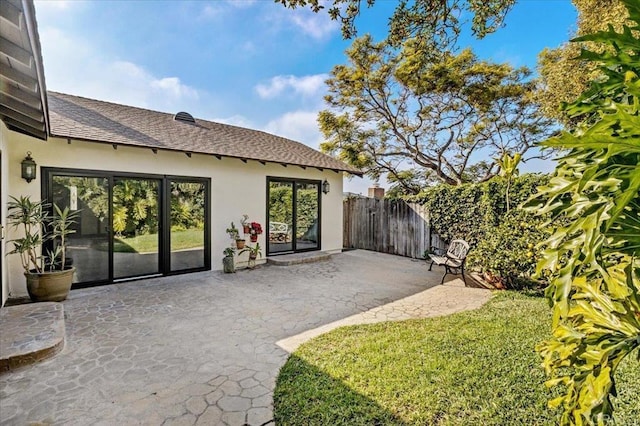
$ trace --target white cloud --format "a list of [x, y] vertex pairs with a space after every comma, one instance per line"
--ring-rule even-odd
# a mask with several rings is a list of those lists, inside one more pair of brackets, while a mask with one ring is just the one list
[[176, 98], [186, 97], [196, 99], [198, 99], [198, 94], [196, 90], [188, 86], [181, 83], [179, 78], [175, 77], [168, 77], [160, 79], [153, 79], [153, 77], [149, 76], [151, 83], [150, 82], [151, 87], [159, 89], [166, 92]]
[[317, 150], [319, 145], [324, 139], [319, 129], [317, 122], [318, 111], [304, 111], [300, 110], [285, 113], [279, 117], [268, 122], [263, 130], [267, 132], [301, 142]]
[[45, 27], [40, 30], [46, 77], [46, 84], [49, 89], [92, 98], [159, 110], [171, 111], [184, 108], [199, 99], [199, 91], [183, 83], [177, 76], [156, 76], [141, 66], [128, 61], [118, 60], [110, 57], [81, 38], [75, 38], [55, 28]]
[[218, 17], [221, 14], [222, 10], [216, 3], [216, 5], [212, 4], [206, 4], [202, 9], [200, 13], [199, 18], [205, 18], [205, 19]]
[[252, 6], [256, 3], [256, 0], [227, 0], [227, 3], [236, 8], [243, 9], [248, 8]]
[[252, 41], [245, 41], [240, 48], [248, 54], [253, 54], [257, 52], [258, 50], [255, 45]]
[[69, 9], [72, 4], [77, 4], [81, 3], [77, 1], [65, 0], [36, 0], [35, 3], [38, 12], [48, 10], [56, 10], [60, 11]]
[[324, 90], [325, 86], [324, 81], [328, 78], [328, 74], [317, 74], [308, 76], [298, 77], [290, 75], [273, 77], [268, 84], [258, 84], [255, 89], [259, 96], [264, 99], [276, 97], [288, 89], [292, 89], [294, 93], [304, 96], [309, 97], [317, 95], [320, 91]]
[[247, 9], [256, 4], [256, 0], [227, 0], [224, 2], [211, 2], [204, 5], [204, 6], [200, 11], [198, 18], [203, 19], [209, 19], [220, 18], [224, 15], [228, 15], [233, 9]]
[[338, 23], [330, 18], [327, 13], [315, 13], [306, 9], [299, 9], [294, 11], [286, 11], [290, 13], [290, 21], [305, 33], [313, 38], [318, 40], [327, 38], [332, 33], [338, 31]]
[[229, 117], [223, 118], [213, 118], [211, 121], [224, 124], [232, 125], [240, 127], [249, 128], [255, 128], [255, 126], [251, 120], [246, 117], [242, 115], [234, 115]]
[[339, 26], [338, 22], [331, 19], [326, 11], [321, 11], [316, 13], [307, 7], [299, 7], [294, 9], [286, 8], [279, 4], [273, 4], [269, 9], [265, 9], [264, 19], [268, 22], [270, 27], [275, 29], [277, 32], [294, 30], [295, 37], [302, 33], [302, 34], [319, 41], [325, 41], [332, 35], [339, 32]]

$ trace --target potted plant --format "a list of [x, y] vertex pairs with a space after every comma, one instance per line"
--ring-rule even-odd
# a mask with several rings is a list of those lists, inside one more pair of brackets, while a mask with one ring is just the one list
[[241, 225], [243, 226], [243, 233], [245, 234], [249, 234], [251, 229], [249, 221], [249, 217], [247, 214], [243, 214], [241, 221]]
[[258, 238], [258, 235], [262, 234], [262, 228], [259, 222], [251, 222], [250, 227], [250, 236], [251, 242], [257, 242]]
[[228, 228], [226, 230], [231, 239], [235, 241], [236, 247], [238, 249], [243, 249], [245, 245], [245, 240], [241, 238], [238, 230], [235, 226], [234, 222], [231, 222], [231, 226]]
[[[67, 206], [62, 210], [54, 204], [54, 216], [49, 215], [48, 210], [51, 205], [43, 201], [32, 202], [29, 197], [10, 197], [7, 219], [9, 224], [14, 228], [21, 228], [24, 236], [10, 240], [15, 248], [7, 254], [19, 254], [27, 282], [27, 288], [30, 298], [34, 301], [62, 301], [66, 299], [72, 284], [75, 268], [67, 263], [66, 248], [67, 236], [75, 232], [72, 227], [80, 211], [70, 211]], [[48, 244], [47, 253], [43, 254], [45, 244]]]
[[259, 243], [257, 243], [254, 247], [248, 246], [244, 249], [242, 250], [238, 253], [239, 255], [244, 253], [247, 252], [249, 253], [248, 268], [253, 269], [251, 268], [255, 267], [255, 262], [258, 257], [262, 255], [261, 250]]
[[223, 271], [226, 273], [233, 273], [235, 272], [235, 268], [234, 259], [235, 249], [231, 247], [227, 247], [223, 252], [224, 255], [223, 260]]

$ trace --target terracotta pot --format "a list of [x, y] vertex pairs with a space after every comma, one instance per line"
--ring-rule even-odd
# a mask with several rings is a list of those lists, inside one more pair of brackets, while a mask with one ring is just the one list
[[30, 297], [34, 302], [49, 301], [57, 302], [65, 300], [68, 296], [72, 284], [75, 268], [72, 267], [63, 271], [57, 271], [40, 273], [30, 272], [25, 272], [28, 293]]
[[243, 239], [240, 239], [236, 240], [236, 248], [239, 249], [243, 249], [245, 246], [245, 240]]
[[257, 242], [258, 238], [258, 235], [256, 234], [252, 234], [250, 237], [251, 242]]

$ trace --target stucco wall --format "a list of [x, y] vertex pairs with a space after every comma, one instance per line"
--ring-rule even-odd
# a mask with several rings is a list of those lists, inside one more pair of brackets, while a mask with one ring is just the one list
[[[7, 230], [6, 226], [6, 210], [8, 169], [7, 164], [6, 143], [10, 132], [0, 120], [0, 214], [1, 222], [5, 228], [5, 235]], [[6, 238], [0, 242], [0, 258], [3, 266], [0, 275], [0, 280], [2, 288], [2, 298], [0, 301], [0, 306], [2, 306], [6, 300], [8, 296], [9, 289], [7, 267], [7, 258], [5, 257], [5, 253]]]
[[[230, 243], [225, 230], [232, 220], [238, 225], [243, 214], [248, 214], [252, 220], [265, 224], [267, 219], [266, 204], [266, 176], [287, 177], [320, 180], [327, 179], [331, 185], [330, 194], [322, 194], [321, 250], [335, 252], [342, 249], [342, 174], [331, 171], [272, 164], [263, 165], [255, 161], [249, 161], [245, 164], [241, 160], [194, 154], [189, 158], [184, 153], [161, 151], [154, 154], [151, 149], [118, 146], [117, 151], [110, 145], [71, 140], [69, 145], [66, 139], [51, 138], [46, 142], [10, 131], [5, 131], [5, 146], [2, 151], [3, 174], [7, 168], [7, 176], [3, 176], [3, 185], [7, 186], [7, 194], [12, 196], [29, 195], [35, 200], [41, 197], [41, 167], [52, 167], [186, 176], [211, 178], [211, 208], [212, 270], [222, 269], [222, 252]], [[12, 255], [5, 260], [5, 268], [8, 274], [6, 281], [12, 298], [27, 294], [19, 259]], [[29, 150], [38, 166], [37, 179], [29, 183], [21, 178], [20, 162]], [[266, 232], [259, 239], [260, 246], [265, 247]], [[6, 199], [2, 199], [2, 212], [6, 210]]]

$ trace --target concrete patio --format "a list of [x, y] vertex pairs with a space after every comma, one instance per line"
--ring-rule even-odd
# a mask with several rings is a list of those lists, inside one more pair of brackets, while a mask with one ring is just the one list
[[428, 272], [424, 262], [366, 251], [352, 251], [333, 256], [328, 261], [283, 267], [265, 266], [232, 274], [209, 272], [160, 278], [74, 291], [64, 303], [66, 342], [63, 350], [51, 359], [0, 375], [0, 423], [9, 425], [38, 424], [105, 425], [154, 424], [257, 425], [272, 424], [272, 394], [278, 372], [292, 350], [307, 339], [341, 325], [439, 315], [480, 307], [490, 296], [490, 291], [464, 287], [458, 277], [449, 276], [445, 286], [438, 286], [443, 271]]

